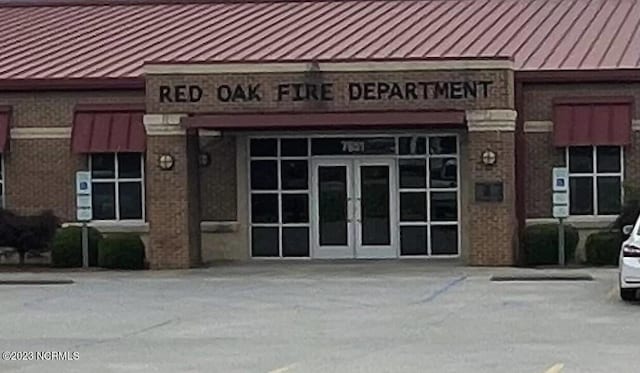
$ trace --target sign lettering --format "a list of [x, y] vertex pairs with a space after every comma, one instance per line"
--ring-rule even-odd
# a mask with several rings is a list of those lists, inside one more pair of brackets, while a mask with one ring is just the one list
[[342, 147], [342, 151], [344, 152], [353, 153], [357, 153], [364, 152], [365, 150], [365, 142], [363, 141], [341, 141]]
[[[221, 84], [215, 87], [212, 94], [220, 103], [257, 102], [268, 100], [282, 102], [311, 102], [334, 101], [336, 97], [336, 89], [339, 85], [344, 91], [343, 97], [350, 102], [390, 101], [399, 100], [409, 101], [430, 100], [470, 100], [485, 99], [490, 96], [490, 88], [495, 82], [482, 80], [472, 80], [470, 81], [411, 81], [401, 82], [387, 81], [349, 82], [345, 84], [329, 83], [279, 83], [272, 86], [264, 87], [259, 83], [253, 83]], [[198, 103], [206, 92], [201, 86], [184, 84], [171, 86], [163, 85], [159, 87], [159, 97], [161, 103]]]
[[202, 99], [203, 91], [201, 87], [197, 85], [181, 85], [171, 86], [161, 85], [160, 88], [160, 102], [163, 103], [167, 102], [169, 103], [173, 102], [182, 103], [192, 102], [193, 103], [198, 102]]

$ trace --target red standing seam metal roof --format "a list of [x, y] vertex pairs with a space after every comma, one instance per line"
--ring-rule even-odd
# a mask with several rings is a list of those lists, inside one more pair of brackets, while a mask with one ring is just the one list
[[234, 1], [158, 2], [140, 1], [136, 3], [68, 3], [47, 4], [41, 0], [37, 5], [0, 4], [0, 80], [98, 78], [136, 78], [141, 76], [144, 62], [261, 62], [315, 60], [384, 60], [450, 58], [484, 58], [511, 57], [517, 71], [640, 69], [640, 0], [406, 0]]

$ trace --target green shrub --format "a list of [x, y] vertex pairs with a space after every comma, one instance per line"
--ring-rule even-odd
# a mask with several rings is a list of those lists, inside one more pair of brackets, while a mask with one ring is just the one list
[[617, 265], [622, 241], [624, 240], [622, 234], [614, 231], [605, 231], [591, 234], [587, 239], [585, 246], [587, 261], [587, 263], [594, 265]]
[[99, 244], [98, 255], [98, 265], [101, 267], [115, 269], [144, 269], [145, 250], [143, 242], [137, 234], [129, 233], [116, 233], [107, 235]]
[[[51, 260], [54, 267], [82, 267], [82, 227], [73, 226], [60, 229], [55, 234], [52, 247]], [[89, 266], [97, 266], [98, 245], [102, 238], [101, 233], [96, 228], [88, 227], [89, 239]]]
[[[544, 224], [527, 226], [524, 237], [524, 245], [526, 253], [527, 264], [532, 265], [539, 265], [558, 264], [558, 224]], [[579, 237], [578, 232], [575, 228], [569, 225], [565, 224], [565, 257], [567, 262], [573, 260]]]

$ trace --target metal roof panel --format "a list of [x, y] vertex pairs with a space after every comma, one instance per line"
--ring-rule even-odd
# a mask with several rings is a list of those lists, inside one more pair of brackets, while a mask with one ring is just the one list
[[431, 58], [512, 57], [517, 70], [565, 70], [640, 69], [640, 0], [295, 0], [283, 1], [255, 0], [250, 2], [217, 0], [174, 3], [167, 1], [142, 0], [134, 3], [81, 3], [70, 0], [59, 0], [58, 4], [0, 5], [0, 80], [37, 79], [130, 78], [141, 77], [144, 62], [251, 62], [266, 61]]

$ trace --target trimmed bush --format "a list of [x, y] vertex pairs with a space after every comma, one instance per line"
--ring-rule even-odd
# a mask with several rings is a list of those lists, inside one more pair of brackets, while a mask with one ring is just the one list
[[[526, 252], [527, 265], [543, 265], [558, 264], [558, 224], [540, 224], [538, 225], [531, 225], [526, 228], [524, 239], [524, 245]], [[567, 262], [573, 260], [579, 237], [578, 232], [575, 228], [569, 225], [565, 224], [565, 257]]]
[[617, 265], [619, 257], [621, 245], [624, 240], [622, 234], [612, 231], [592, 233], [587, 239], [585, 246], [587, 261], [587, 263], [594, 265]]
[[[53, 267], [82, 267], [82, 227], [70, 226], [58, 230], [54, 237], [51, 257]], [[102, 238], [101, 232], [92, 227], [88, 227], [89, 239], [89, 266], [96, 266], [98, 261], [98, 245]]]
[[113, 269], [144, 269], [145, 249], [143, 242], [137, 234], [129, 233], [117, 233], [108, 235], [99, 243], [98, 254], [98, 266]]

